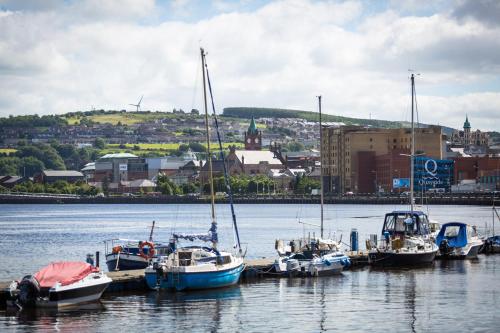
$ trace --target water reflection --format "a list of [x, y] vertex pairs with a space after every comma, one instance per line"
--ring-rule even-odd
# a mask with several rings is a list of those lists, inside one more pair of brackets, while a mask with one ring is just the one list
[[410, 323], [411, 332], [416, 333], [415, 324], [417, 319], [416, 314], [416, 283], [415, 272], [411, 271], [407, 273], [406, 280], [405, 295], [406, 307], [409, 311], [410, 317], [409, 325]]
[[[232, 287], [208, 290], [177, 292], [168, 291], [150, 292], [145, 296], [145, 304], [165, 315], [172, 320], [170, 327], [176, 331], [186, 329], [194, 330], [198, 324], [200, 329], [202, 328], [211, 332], [219, 332], [223, 323], [232, 322], [231, 316], [237, 312], [237, 308], [241, 306], [242, 296], [241, 291], [239, 286]], [[188, 318], [195, 318], [191, 320]]]
[[56, 330], [67, 331], [91, 332], [96, 328], [92, 328], [92, 325], [89, 326], [89, 320], [97, 316], [104, 315], [106, 308], [102, 303], [98, 302], [58, 309], [56, 308], [24, 308], [20, 310], [15, 307], [7, 307], [4, 312], [5, 316], [12, 325], [17, 326], [25, 326], [48, 331]]
[[441, 260], [437, 261], [437, 266], [445, 271], [455, 273], [466, 274], [468, 269], [469, 268], [473, 265], [475, 265], [479, 264], [479, 260], [480, 259], [476, 258], [475, 259], [459, 260]]

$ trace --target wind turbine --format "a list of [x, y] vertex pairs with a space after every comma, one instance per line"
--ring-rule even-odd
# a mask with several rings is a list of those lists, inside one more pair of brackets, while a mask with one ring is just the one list
[[139, 112], [142, 99], [143, 99], [143, 97], [142, 95], [138, 103], [136, 104], [130, 104], [128, 105], [135, 106], [136, 108], [136, 112]]

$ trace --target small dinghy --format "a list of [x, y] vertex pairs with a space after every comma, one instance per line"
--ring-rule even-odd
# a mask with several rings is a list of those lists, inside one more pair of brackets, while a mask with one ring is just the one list
[[99, 300], [102, 294], [107, 287], [111, 283], [112, 279], [95, 267], [85, 262], [55, 262], [43, 268], [33, 275], [27, 275], [20, 281], [13, 281], [10, 286], [10, 294], [14, 304], [20, 307], [65, 307]]

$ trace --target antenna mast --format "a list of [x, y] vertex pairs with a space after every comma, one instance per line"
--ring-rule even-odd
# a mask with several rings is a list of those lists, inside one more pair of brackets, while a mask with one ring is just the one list
[[322, 96], [318, 96], [319, 118], [320, 142], [319, 146], [320, 154], [320, 195], [321, 215], [320, 219], [321, 223], [320, 232], [321, 238], [323, 238], [324, 229], [324, 225], [323, 221], [324, 217], [324, 194], [323, 175], [322, 154], [322, 142], [323, 144], [322, 135], [322, 121], [321, 104], [321, 100]]
[[[207, 97], [206, 88], [205, 62], [205, 56], [204, 49], [200, 48], [202, 64], [203, 82], [204, 107], [205, 113], [206, 138], [207, 140], [207, 160], [209, 167], [209, 181], [210, 185], [211, 205], [212, 228], [216, 227], [215, 206], [214, 189], [212, 169], [212, 162], [210, 150], [210, 131], [208, 115]], [[214, 250], [217, 244], [215, 240], [212, 240]]]
[[415, 144], [414, 121], [414, 101], [415, 89], [414, 74], [411, 74], [411, 144], [410, 167], [410, 210], [413, 214], [414, 206], [414, 166], [415, 148]]

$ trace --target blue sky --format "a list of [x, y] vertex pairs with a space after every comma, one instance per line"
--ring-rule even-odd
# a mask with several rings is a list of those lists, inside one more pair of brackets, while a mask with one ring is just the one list
[[412, 68], [421, 74], [417, 80], [420, 119], [425, 122], [459, 128], [468, 113], [473, 129], [500, 130], [500, 2], [492, 0], [323, 1], [303, 0], [272, 1], [252, 0], [229, 1], [93, 0], [72, 1], [55, 0], [0, 0], [0, 116], [23, 114], [53, 114], [95, 108], [127, 110], [142, 94], [144, 110], [163, 110], [201, 108], [199, 46], [206, 47], [218, 110], [230, 106], [254, 106], [315, 110], [315, 95], [323, 94], [324, 112], [351, 117], [408, 120], [409, 82], [407, 69]]

